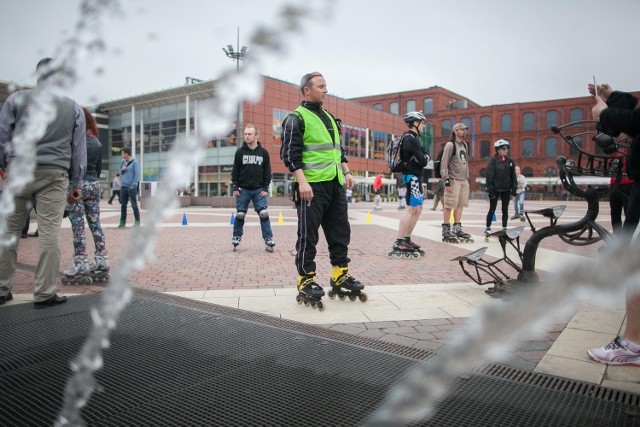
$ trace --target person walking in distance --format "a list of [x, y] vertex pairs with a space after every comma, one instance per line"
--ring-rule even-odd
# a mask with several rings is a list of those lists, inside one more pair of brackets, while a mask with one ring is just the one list
[[137, 202], [138, 188], [141, 174], [139, 162], [132, 156], [132, 152], [129, 147], [122, 148], [121, 154], [123, 159], [120, 164], [121, 180], [120, 200], [121, 206], [121, 213], [118, 228], [123, 228], [126, 226], [127, 210], [127, 206], [130, 199], [134, 217], [134, 226], [140, 226], [140, 216]]
[[318, 72], [304, 74], [300, 84], [303, 100], [298, 108], [283, 121], [281, 137], [282, 143], [280, 154], [282, 161], [295, 178], [293, 197], [297, 211], [298, 221], [295, 263], [298, 273], [298, 291], [297, 302], [309, 304], [322, 310], [324, 306], [320, 299], [326, 294], [316, 280], [316, 248], [319, 238], [319, 228], [322, 227], [328, 245], [330, 261], [332, 265], [329, 296], [334, 298], [336, 294], [343, 300], [347, 295], [352, 299], [359, 297], [361, 301], [366, 301], [366, 294], [361, 292], [364, 286], [349, 273], [348, 247], [351, 233], [344, 187], [353, 188], [355, 182], [349, 170], [347, 157], [341, 144], [339, 121], [322, 107], [327, 91], [326, 79]]
[[[0, 250], [0, 305], [12, 299], [11, 282], [15, 272], [18, 253], [17, 243], [32, 199], [36, 200], [37, 210], [39, 257], [35, 270], [34, 285], [34, 308], [44, 308], [65, 303], [68, 297], [58, 295], [56, 285], [60, 262], [59, 234], [66, 200], [75, 201], [80, 200], [87, 158], [85, 115], [80, 107], [74, 100], [50, 92], [49, 108], [53, 109], [52, 119], [35, 142], [35, 168], [33, 178], [14, 198], [15, 210], [7, 216], [7, 227], [9, 234], [17, 237]], [[24, 171], [14, 170], [15, 151], [12, 146], [21, 131], [29, 126], [30, 115], [39, 105], [41, 96], [58, 70], [54, 60], [45, 57], [37, 64], [36, 73], [38, 81], [36, 89], [15, 92], [8, 97], [0, 112], [0, 166], [11, 179], [11, 174], [24, 174]]]
[[424, 129], [426, 118], [420, 110], [405, 114], [403, 118], [408, 127], [408, 131], [402, 136], [402, 145], [400, 153], [400, 158], [404, 166], [402, 182], [406, 189], [406, 206], [405, 211], [400, 221], [396, 240], [393, 245], [392, 251], [388, 255], [397, 255], [403, 253], [415, 253], [416, 257], [424, 253], [411, 239], [411, 235], [422, 212], [424, 197], [422, 186], [422, 178], [423, 168], [427, 165], [429, 158], [424, 152], [421, 144], [418, 138]]
[[[87, 166], [83, 181], [82, 194], [81, 199], [74, 203], [71, 199], [67, 208], [68, 215], [72, 228], [74, 252], [73, 265], [63, 271], [64, 275], [62, 281], [66, 284], [89, 284], [94, 281], [105, 281], [108, 277], [109, 266], [105, 238], [100, 221], [100, 177], [102, 162], [102, 145], [97, 138], [98, 130], [96, 122], [90, 111], [85, 107], [83, 107], [86, 122], [87, 146]], [[86, 246], [85, 221], [85, 216], [94, 241], [95, 249], [93, 263], [89, 263]]]
[[112, 188], [112, 192], [111, 196], [108, 201], [108, 204], [112, 204], [114, 197], [118, 196], [118, 201], [120, 204], [120, 198], [121, 182], [120, 175], [118, 172], [112, 181], [111, 188]]
[[378, 172], [378, 173], [374, 179], [373, 186], [374, 194], [374, 210], [380, 210], [382, 209], [380, 205], [381, 201], [380, 191], [381, 191], [383, 184], [383, 174], [382, 172]]
[[252, 124], [248, 124], [244, 131], [244, 141], [242, 145], [236, 152], [231, 176], [233, 193], [236, 198], [236, 215], [233, 229], [232, 242], [234, 249], [238, 246], [243, 235], [243, 228], [250, 201], [251, 202], [260, 219], [261, 230], [267, 251], [272, 252], [275, 245], [267, 207], [268, 190], [272, 177], [269, 152], [263, 148], [258, 140], [259, 130]]
[[517, 183], [515, 167], [514, 163], [508, 156], [509, 142], [503, 139], [499, 139], [494, 145], [496, 155], [489, 160], [487, 168], [486, 184], [490, 205], [486, 217], [486, 222], [485, 237], [491, 235], [491, 223], [495, 213], [498, 201], [501, 200], [502, 212], [501, 222], [503, 230], [506, 230], [509, 217], [509, 203], [511, 195], [515, 195]]
[[520, 219], [521, 221], [525, 221], [524, 210], [524, 203], [526, 196], [526, 178], [522, 173], [521, 175], [520, 167], [516, 165], [515, 169], [517, 184], [516, 193], [514, 197], [514, 205], [515, 215], [510, 219]]
[[[445, 144], [441, 161], [441, 174], [445, 187], [442, 232], [442, 239], [447, 242], [472, 241], [470, 235], [462, 231], [461, 219], [464, 207], [468, 207], [469, 193], [469, 182], [468, 149], [465, 140], [468, 128], [464, 123], [456, 123], [453, 127], [449, 142]], [[453, 210], [454, 223], [451, 227], [450, 218]]]
[[444, 192], [445, 188], [444, 183], [442, 179], [441, 179], [436, 183], [436, 188], [434, 194], [434, 202], [432, 208], [430, 208], [430, 210], [435, 211], [438, 205], [441, 204], [444, 210]]

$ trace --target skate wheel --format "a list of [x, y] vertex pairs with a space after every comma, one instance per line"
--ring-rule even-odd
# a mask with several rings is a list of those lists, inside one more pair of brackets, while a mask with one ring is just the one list
[[413, 258], [416, 259], [420, 258], [420, 253], [416, 252], [413, 253]]
[[345, 301], [346, 295], [342, 293], [338, 293], [338, 296], [339, 300], [343, 301], [344, 299]]
[[88, 285], [93, 283], [93, 279], [92, 281], [91, 277], [85, 277], [87, 278], [83, 278], [81, 282], [82, 282], [82, 284]]
[[309, 306], [310, 305], [310, 301], [309, 300], [305, 298], [304, 300], [304, 304], [305, 306]]
[[311, 307], [315, 309], [317, 304], [318, 303], [314, 300], [311, 300], [310, 303]]
[[358, 296], [359, 300], [364, 303], [365, 302], [368, 300], [368, 297], [366, 293], [360, 293]]
[[328, 293], [328, 297], [331, 299], [335, 299], [336, 295], [337, 294], [333, 291], [329, 291]]
[[392, 257], [393, 257], [394, 252], [392, 251], [388, 251], [387, 254], [387, 256], [391, 258]]
[[325, 307], [324, 303], [322, 301], [318, 301], [316, 305], [317, 309], [320, 311], [324, 311]]
[[404, 258], [408, 259], [411, 258], [412, 254], [411, 256], [411, 253], [407, 252], [404, 253]]
[[302, 296], [298, 295], [296, 297], [296, 302], [300, 305], [304, 302], [304, 298]]
[[398, 252], [394, 252], [394, 257], [399, 259], [402, 258], [402, 253]]
[[350, 301], [355, 301], [357, 299], [356, 295], [350, 294], [349, 293], [348, 297]]

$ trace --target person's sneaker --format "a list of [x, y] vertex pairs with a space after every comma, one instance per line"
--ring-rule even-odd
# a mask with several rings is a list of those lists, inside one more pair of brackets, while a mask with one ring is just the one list
[[518, 219], [520, 218], [520, 215], [519, 214], [516, 214], [510, 218], [513, 219], [511, 220]]
[[134, 225], [132, 226], [136, 227], [139, 227], [140, 225], [140, 221], [134, 221]]
[[125, 228], [126, 224], [126, 222], [124, 221], [120, 221], [118, 227], [119, 228]]
[[28, 234], [21, 234], [21, 238], [28, 238], [29, 237]]
[[10, 292], [5, 296], [0, 296], [0, 305], [2, 305], [9, 301], [13, 299], [11, 292]]
[[621, 365], [640, 366], [640, 351], [637, 352], [630, 349], [628, 341], [622, 337], [618, 336], [611, 342], [603, 347], [595, 348], [587, 350], [588, 355], [595, 361], [606, 364], [613, 365]]
[[37, 237], [39, 236], [37, 228], [34, 232], [28, 233], [28, 236], [31, 237]]
[[67, 296], [60, 296], [56, 294], [55, 295], [46, 300], [33, 303], [36, 309], [40, 309], [50, 307], [56, 305], [62, 304], [67, 302]]

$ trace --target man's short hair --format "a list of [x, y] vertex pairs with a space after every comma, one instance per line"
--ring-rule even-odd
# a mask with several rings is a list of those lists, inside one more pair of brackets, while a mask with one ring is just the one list
[[246, 123], [245, 130], [246, 128], [250, 128], [254, 129], [255, 135], [256, 137], [260, 135], [259, 129], [253, 124], [249, 123], [247, 125]]
[[36, 77], [37, 81], [43, 80], [47, 78], [53, 74], [53, 70], [51, 68], [51, 63], [53, 62], [53, 58], [45, 57], [40, 60], [37, 64], [36, 69]]
[[300, 89], [303, 94], [304, 94], [304, 88], [308, 86], [311, 79], [318, 76], [323, 77], [321, 73], [319, 72], [312, 72], [304, 75], [301, 80], [300, 85]]
[[127, 153], [129, 155], [133, 154], [132, 153], [131, 148], [125, 147], [121, 149], [121, 152]]

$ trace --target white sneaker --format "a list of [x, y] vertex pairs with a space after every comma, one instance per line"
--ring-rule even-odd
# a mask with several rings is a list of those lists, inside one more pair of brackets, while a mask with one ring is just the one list
[[613, 365], [619, 365], [640, 366], [640, 351], [636, 352], [628, 348], [629, 342], [622, 337], [618, 336], [610, 343], [602, 347], [587, 350], [588, 355], [595, 361], [606, 364]]

